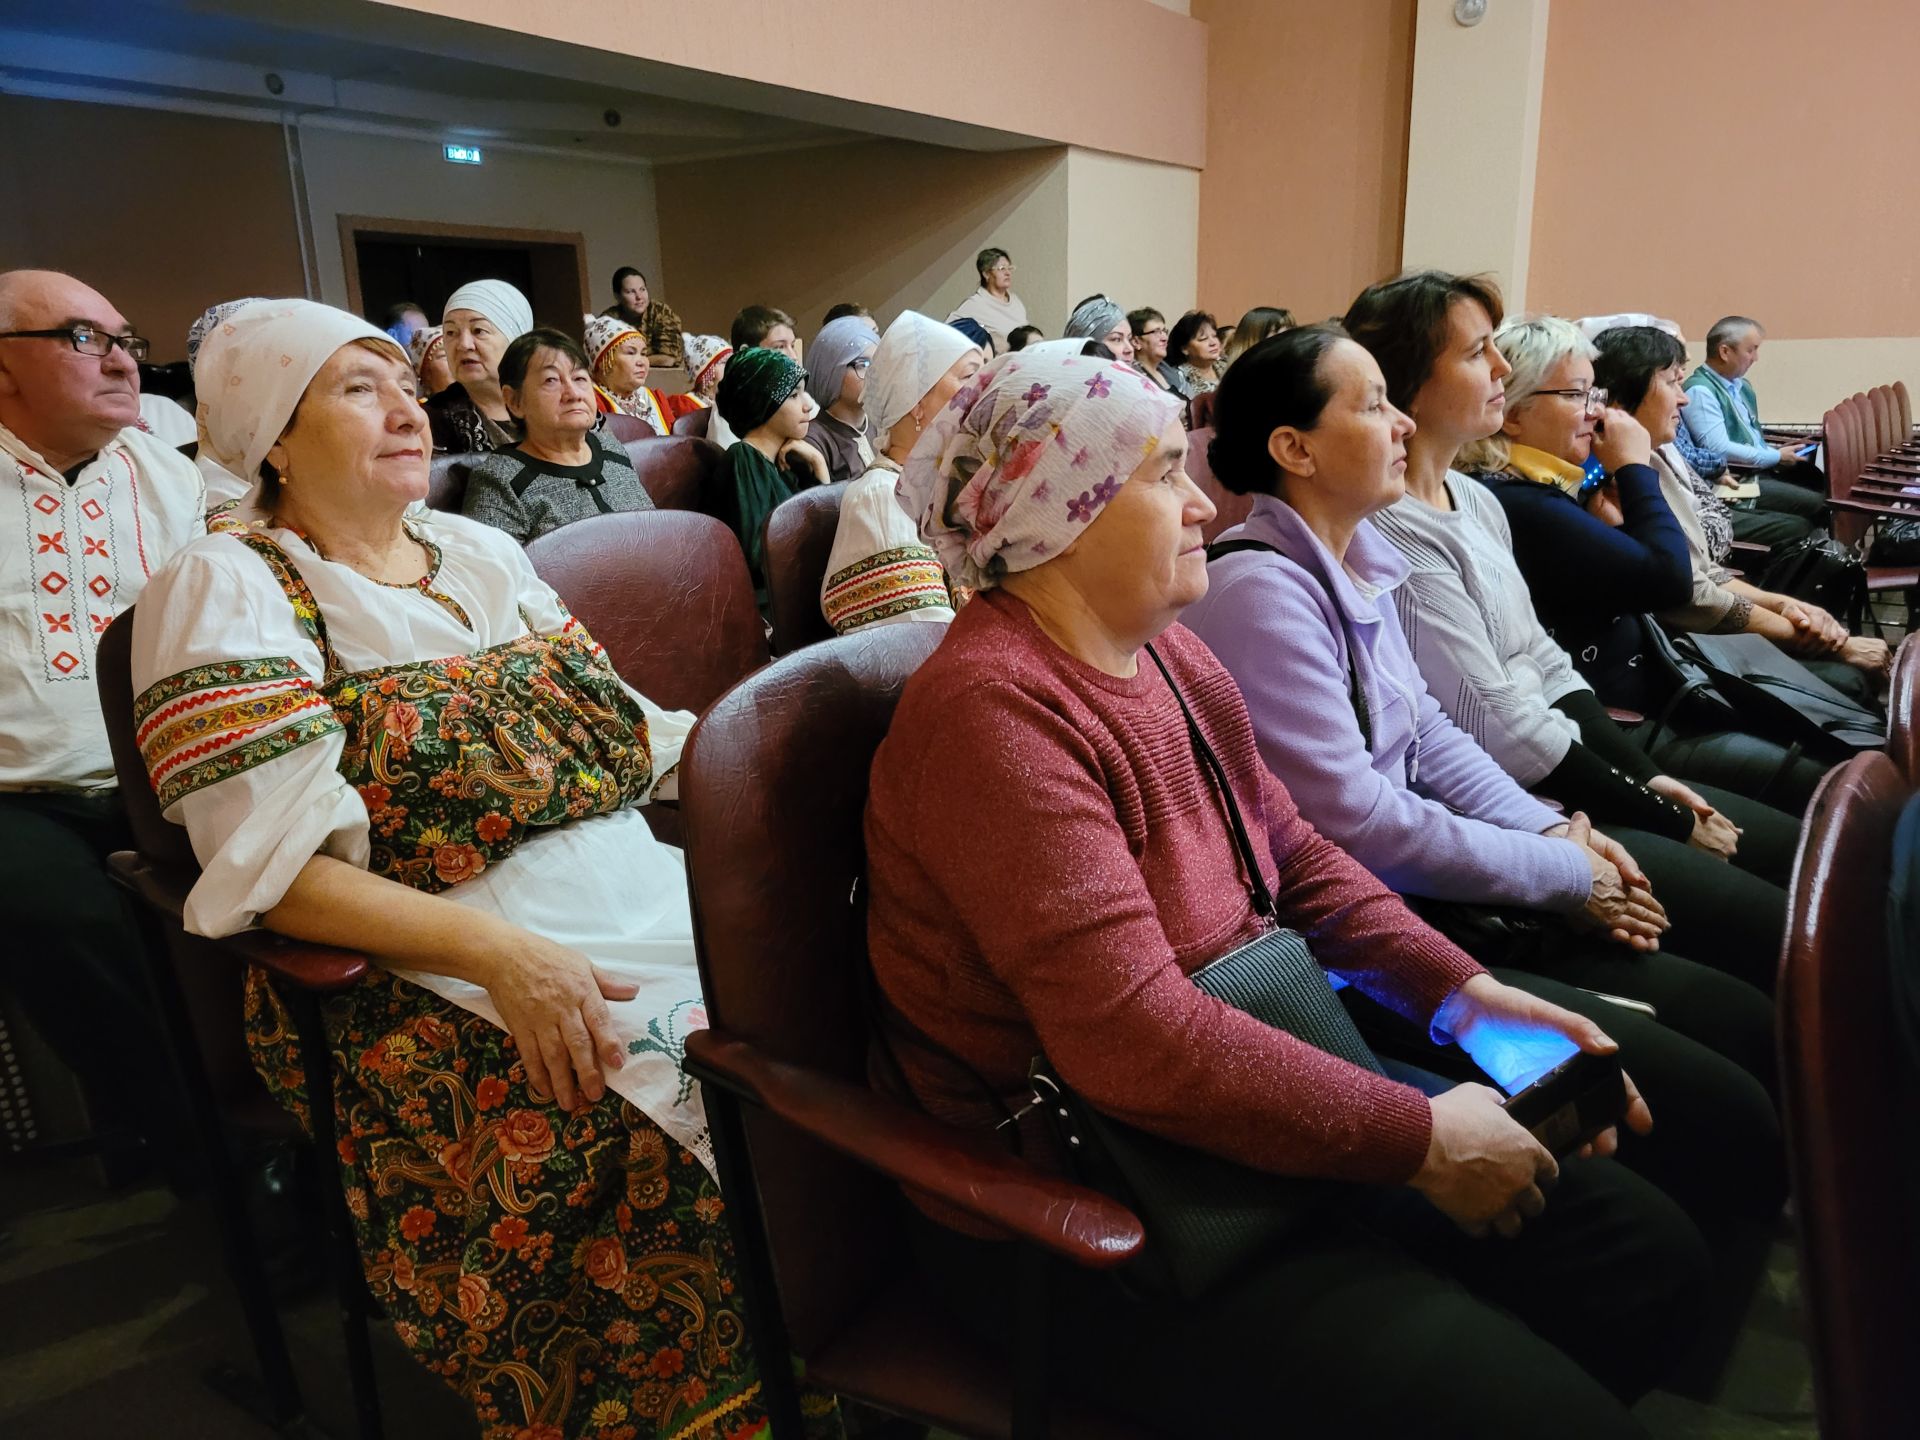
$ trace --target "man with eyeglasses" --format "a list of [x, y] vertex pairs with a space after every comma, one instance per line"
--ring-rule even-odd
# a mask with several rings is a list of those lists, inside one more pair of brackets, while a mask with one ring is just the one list
[[138, 363], [148, 346], [105, 296], [56, 271], [0, 272], [0, 877], [0, 932], [8, 937], [0, 978], [44, 1037], [111, 1113], [132, 1113], [156, 1143], [165, 1117], [164, 1057], [140, 970], [143, 941], [129, 902], [106, 873], [106, 855], [129, 844], [98, 694], [95, 648], [108, 623], [135, 602], [148, 576], [204, 529], [204, 488], [194, 463], [140, 428]]

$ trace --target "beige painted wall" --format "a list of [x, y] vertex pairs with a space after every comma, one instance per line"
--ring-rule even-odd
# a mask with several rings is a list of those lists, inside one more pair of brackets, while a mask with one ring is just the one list
[[[962, 8], [947, 0], [619, 0], [577, 0], [532, 4], [524, 0], [375, 0], [380, 4], [767, 84], [977, 125], [1020, 135], [1194, 167], [1204, 162], [1207, 28], [1172, 8], [1142, 0], [972, 0]], [[1163, 81], [1163, 93], [1151, 108], [1131, 101], [1140, 76]]]
[[589, 292], [600, 306], [611, 302], [611, 273], [629, 263], [655, 278], [664, 297], [671, 295], [671, 277], [662, 272], [652, 170], [644, 165], [549, 153], [530, 153], [484, 146], [485, 164], [475, 167], [446, 164], [437, 143], [311, 126], [302, 128], [302, 151], [317, 262], [318, 299], [345, 306], [347, 296], [338, 225], [341, 215], [581, 232], [586, 242]]
[[1406, 265], [1471, 273], [1490, 272], [1498, 278], [1512, 308], [1523, 307], [1527, 295], [1543, 72], [1550, 18], [1561, 13], [1546, 0], [1496, 0], [1476, 27], [1460, 26], [1452, 17], [1452, 0], [1419, 0], [1410, 110], [1403, 254]]
[[81, 103], [0, 96], [0, 194], [10, 198], [0, 222], [0, 269], [28, 266], [64, 269], [100, 290], [152, 341], [155, 363], [183, 359], [187, 328], [209, 304], [248, 294], [300, 294], [303, 281], [281, 133], [276, 125]]
[[940, 318], [977, 286], [973, 257], [989, 243], [1009, 250], [1016, 263], [1015, 288], [1036, 318], [1056, 315], [1067, 302], [1067, 154], [1061, 148], [984, 154], [886, 139], [823, 149], [658, 167], [655, 172], [668, 300], [691, 328], [725, 335], [735, 312], [750, 302], [774, 305], [794, 314], [803, 338], [814, 334], [827, 308], [844, 301], [863, 303], [886, 325], [900, 310], [913, 307]]
[[[1197, 286], [1200, 174], [1195, 170], [1076, 149], [1068, 153], [1066, 306], [1096, 292], [1105, 293], [1130, 310], [1150, 305], [1173, 319], [1196, 304]], [[1066, 312], [1035, 313], [1029, 301], [1030, 317], [1050, 335], [1059, 335]]]
[[1360, 288], [1399, 269], [1415, 0], [1194, 0], [1191, 14], [1209, 26], [1207, 85], [1208, 157], [1200, 182], [1198, 296], [1226, 324], [1255, 304], [1286, 305], [1305, 319], [1343, 311]]
[[[1574, 313], [1635, 309], [1670, 314], [1694, 334], [1724, 313], [1754, 313], [1777, 338], [1920, 336], [1920, 248], [1914, 244], [1914, 192], [1908, 160], [1920, 124], [1920, 90], [1912, 70], [1920, 45], [1920, 8], [1904, 0], [1687, 0], [1612, 0], [1556, 5], [1549, 39], [1533, 244], [1539, 302]], [[1755, 81], [1730, 107], [1707, 86], [1708, 72]], [[1716, 214], [1716, 189], [1724, 180], [1728, 208]], [[1595, 109], [1597, 83], [1604, 94], [1604, 123]]]

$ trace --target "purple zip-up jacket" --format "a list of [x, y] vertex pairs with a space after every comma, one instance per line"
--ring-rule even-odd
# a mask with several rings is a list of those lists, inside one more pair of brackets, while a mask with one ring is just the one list
[[[1397, 620], [1391, 592], [1410, 574], [1404, 557], [1363, 520], [1341, 566], [1291, 507], [1271, 496], [1259, 496], [1247, 521], [1222, 533], [1220, 543], [1253, 539], [1280, 552], [1244, 551], [1221, 557], [1209, 566], [1210, 591], [1180, 617], [1217, 655], [1242, 689], [1263, 757], [1316, 828], [1399, 893], [1564, 912], [1580, 910], [1591, 893], [1591, 868], [1580, 846], [1541, 834], [1563, 818], [1523, 791], [1470, 736], [1457, 728], [1429, 694]], [[1350, 687], [1350, 674], [1355, 676], [1370, 721], [1371, 744], [1362, 736]]]

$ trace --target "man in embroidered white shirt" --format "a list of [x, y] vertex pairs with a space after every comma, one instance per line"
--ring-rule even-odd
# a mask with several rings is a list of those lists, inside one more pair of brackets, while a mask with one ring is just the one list
[[204, 486], [194, 463], [140, 428], [138, 361], [147, 349], [120, 311], [89, 286], [55, 271], [0, 272], [0, 878], [0, 933], [7, 936], [0, 978], [57, 1053], [86, 1081], [107, 1115], [131, 1111], [152, 1135], [154, 1097], [171, 1093], [141, 971], [142, 938], [129, 901], [105, 872], [105, 856], [129, 845], [95, 679], [95, 646], [109, 622], [135, 602], [148, 576], [204, 529]]

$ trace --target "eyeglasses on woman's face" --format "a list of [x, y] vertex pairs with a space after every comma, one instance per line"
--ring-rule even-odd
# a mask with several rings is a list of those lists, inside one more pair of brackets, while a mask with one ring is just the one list
[[1574, 400], [1577, 406], [1590, 414], [1599, 414], [1604, 411], [1609, 399], [1608, 390], [1598, 386], [1587, 386], [1540, 390], [1534, 393], [1541, 396], [1560, 396]]

